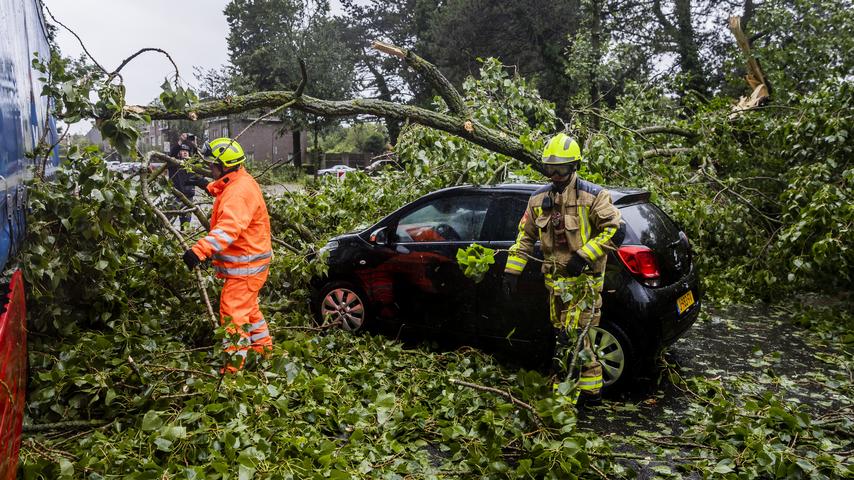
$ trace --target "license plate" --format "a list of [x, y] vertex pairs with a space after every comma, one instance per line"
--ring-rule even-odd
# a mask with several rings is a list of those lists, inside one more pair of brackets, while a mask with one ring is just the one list
[[681, 314], [688, 310], [695, 302], [693, 296], [692, 291], [689, 291], [677, 299], [677, 307], [679, 314]]

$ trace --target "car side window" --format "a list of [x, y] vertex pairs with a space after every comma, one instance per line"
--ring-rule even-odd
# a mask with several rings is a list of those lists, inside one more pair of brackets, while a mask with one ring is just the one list
[[473, 241], [480, 239], [486, 213], [490, 203], [490, 197], [486, 195], [464, 195], [466, 196], [446, 197], [434, 200], [407, 214], [399, 220], [396, 232], [398, 241], [403, 243], [414, 242]]
[[488, 224], [486, 228], [489, 236], [487, 240], [494, 241], [515, 241], [519, 232], [518, 227], [521, 219], [527, 206], [528, 198], [519, 196], [504, 196], [497, 199], [493, 204], [487, 217]]

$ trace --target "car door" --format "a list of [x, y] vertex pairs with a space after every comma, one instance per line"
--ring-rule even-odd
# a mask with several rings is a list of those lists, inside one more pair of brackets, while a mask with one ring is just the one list
[[475, 192], [464, 194], [448, 195], [427, 200], [401, 215], [393, 226], [392, 247], [397, 251], [393, 260], [396, 280], [394, 287], [394, 295], [397, 300], [402, 320], [414, 326], [445, 333], [464, 333], [476, 314], [476, 286], [472, 280], [464, 276], [456, 261], [457, 250], [481, 241], [482, 229], [491, 199], [489, 195]]
[[[481, 333], [481, 343], [487, 347], [501, 348], [518, 346], [518, 343], [536, 343], [550, 339], [552, 334], [548, 318], [547, 292], [544, 285], [540, 262], [530, 259], [518, 281], [516, 294], [509, 298], [502, 290], [502, 281], [508, 254], [507, 250], [514, 244], [519, 232], [518, 226], [527, 205], [529, 194], [520, 192], [499, 195], [491, 205], [484, 228], [484, 234], [488, 239], [487, 245], [496, 250], [495, 261], [483, 280], [478, 286], [478, 328]], [[543, 258], [537, 241], [534, 254], [538, 258]]]

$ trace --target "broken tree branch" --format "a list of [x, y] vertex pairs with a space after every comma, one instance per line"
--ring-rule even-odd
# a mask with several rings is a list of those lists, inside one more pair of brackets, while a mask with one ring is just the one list
[[409, 66], [418, 73], [425, 77], [445, 101], [452, 112], [458, 116], [468, 117], [468, 109], [462, 96], [445, 76], [431, 63], [419, 56], [408, 50], [378, 41], [374, 41], [371, 46], [378, 51], [404, 59]]
[[450, 382], [454, 384], [463, 386], [480, 391], [492, 393], [503, 397], [507, 399], [512, 403], [529, 411], [538, 427], [543, 428], [544, 424], [538, 413], [531, 405], [520, 400], [514, 397], [508, 391], [504, 391], [491, 387], [467, 382], [455, 379], [450, 379]]
[[655, 148], [642, 152], [642, 159], [645, 159], [659, 156], [662, 157], [667, 157], [674, 156], [680, 154], [689, 153], [694, 149], [686, 147], [677, 147], [673, 148]]
[[696, 132], [682, 128], [671, 126], [651, 126], [647, 127], [643, 127], [636, 130], [637, 133], [642, 134], [669, 134], [682, 136], [690, 138], [698, 136]]
[[259, 109], [275, 108], [293, 102], [289, 108], [324, 117], [349, 117], [365, 115], [416, 123], [453, 134], [492, 151], [515, 158], [528, 165], [536, 166], [539, 161], [539, 155], [529, 150], [513, 135], [481, 124], [469, 118], [462, 98], [432, 64], [408, 52], [390, 45], [382, 44], [383, 51], [404, 58], [411, 67], [431, 80], [449, 104], [450, 113], [442, 113], [415, 106], [374, 99], [356, 99], [340, 101], [324, 100], [305, 95], [300, 91], [271, 91], [259, 92], [200, 103], [191, 110], [179, 112], [169, 111], [159, 106], [125, 106], [126, 111], [148, 115], [155, 120], [199, 119]]

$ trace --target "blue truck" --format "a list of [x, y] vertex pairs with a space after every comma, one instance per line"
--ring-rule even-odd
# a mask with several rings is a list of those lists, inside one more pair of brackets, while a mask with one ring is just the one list
[[[26, 291], [21, 272], [14, 260], [25, 239], [26, 229], [27, 180], [32, 176], [31, 161], [26, 157], [41, 141], [53, 146], [57, 139], [56, 124], [50, 113], [50, 99], [41, 96], [42, 84], [39, 75], [32, 67], [34, 53], [47, 60], [50, 54], [49, 36], [41, 8], [37, 0], [0, 0], [0, 271], [3, 275], [0, 279], [0, 480], [16, 479], [26, 390], [27, 354], [25, 297]], [[45, 171], [49, 176], [58, 164], [57, 148], [53, 149], [48, 158]]]

